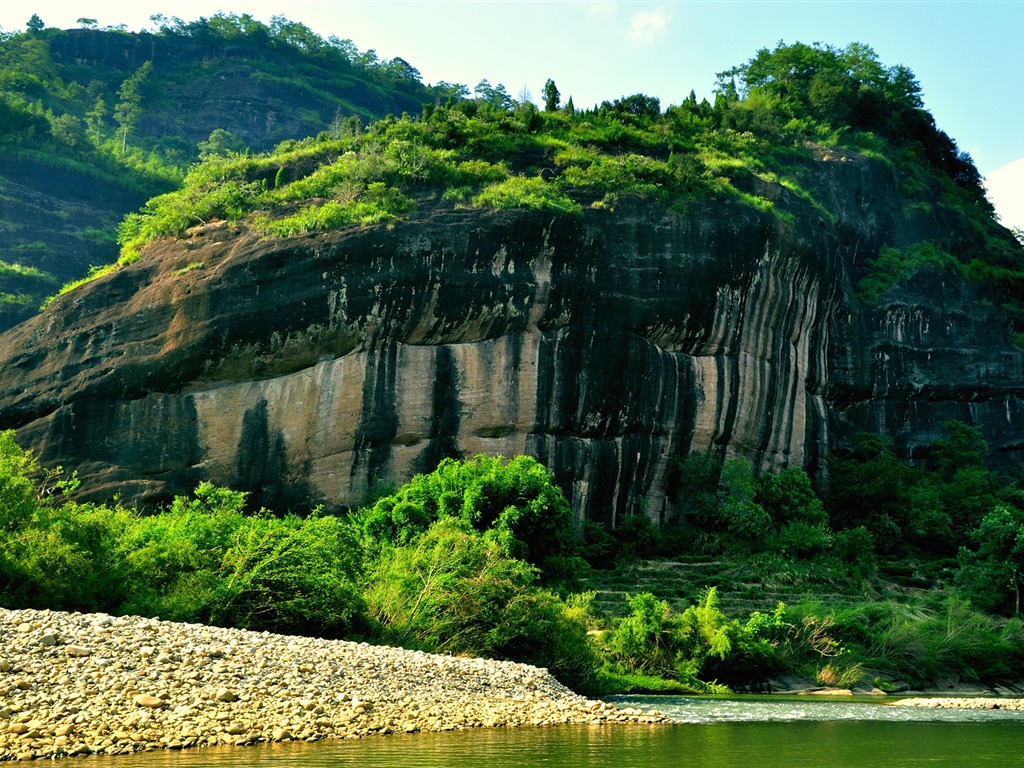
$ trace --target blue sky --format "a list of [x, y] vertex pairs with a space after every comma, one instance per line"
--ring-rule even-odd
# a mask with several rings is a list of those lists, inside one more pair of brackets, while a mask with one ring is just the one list
[[80, 16], [96, 18], [101, 26], [125, 24], [131, 31], [153, 26], [148, 17], [157, 13], [189, 20], [219, 12], [249, 13], [267, 23], [275, 13], [305, 24], [320, 35], [351, 39], [361, 50], [374, 49], [381, 58], [400, 56], [419, 69], [425, 82], [449, 81], [473, 86], [482, 79], [503, 84], [515, 96], [528, 89], [536, 101], [547, 78], [555, 79], [564, 100], [571, 95], [577, 108], [639, 92], [659, 97], [663, 106], [682, 101], [693, 88], [699, 97], [710, 96], [716, 73], [747, 60], [761, 47], [774, 47], [778, 41], [845, 45], [856, 40], [871, 46], [885, 65], [909, 65], [922, 85], [925, 104], [939, 124], [971, 156], [989, 181], [990, 193], [1006, 224], [1024, 228], [1024, 43], [1024, 1], [949, 0], [859, 1], [853, 2], [749, 0], [739, 1], [516, 0], [480, 2], [425, 0], [388, 1], [338, 0], [135, 0], [131, 3], [36, 0], [25, 5], [5, 2], [0, 10], [0, 28], [19, 31], [34, 11], [48, 26], [73, 27]]

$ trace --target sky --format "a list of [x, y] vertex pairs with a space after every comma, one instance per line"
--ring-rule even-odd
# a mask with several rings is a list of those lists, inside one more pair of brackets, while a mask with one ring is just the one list
[[50, 27], [73, 28], [80, 17], [95, 18], [101, 27], [125, 24], [130, 31], [155, 28], [150, 16], [160, 14], [189, 21], [221, 12], [251, 15], [267, 23], [274, 14], [305, 24], [318, 34], [352, 40], [360, 50], [374, 50], [382, 60], [400, 56], [419, 70], [425, 83], [444, 81], [474, 87], [481, 79], [503, 84], [517, 98], [525, 89], [538, 102], [546, 79], [553, 78], [565, 102], [571, 96], [577, 109], [639, 92], [660, 98], [662, 107], [680, 103], [690, 92], [711, 99], [716, 73], [747, 61], [760, 49], [782, 42], [825, 43], [842, 47], [853, 41], [871, 45], [884, 65], [908, 65], [920, 82], [926, 107], [962, 150], [969, 152], [986, 180], [990, 196], [1005, 225], [1024, 229], [1024, 0], [789, 0], [426, 0], [150, 0], [134, 0], [130, 4], [100, 0], [32, 0], [0, 6], [0, 29], [21, 31], [34, 12]]

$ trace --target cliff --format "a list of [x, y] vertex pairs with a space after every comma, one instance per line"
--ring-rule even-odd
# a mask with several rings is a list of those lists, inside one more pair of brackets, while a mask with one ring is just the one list
[[581, 217], [534, 210], [493, 210], [422, 201], [403, 221], [272, 239], [243, 223], [214, 222], [147, 246], [138, 262], [61, 297], [45, 312], [0, 336], [0, 422], [44, 460], [78, 470], [88, 497], [156, 501], [206, 480], [252, 491], [255, 502], [282, 508], [356, 504], [375, 482], [400, 482], [449, 456], [530, 453], [552, 469], [578, 516], [614, 525], [624, 515], [642, 513], [657, 521], [672, 513], [667, 487], [676, 457], [711, 448], [770, 469], [798, 465], [820, 474], [825, 453], [857, 430], [892, 434], [907, 453], [922, 456], [948, 417], [972, 422], [1007, 456], [1019, 452], [1024, 434], [1024, 351], [1012, 344], [1008, 316], [954, 272], [923, 269], [885, 291], [875, 305], [862, 302], [853, 289], [867, 253], [967, 226], [953, 215], [905, 212], [896, 176], [882, 163], [860, 155], [817, 153], [804, 170], [826, 210], [772, 181], [754, 179], [752, 188], [776, 207], [772, 213], [735, 202], [707, 199], [672, 207], [634, 195], [620, 195], [615, 206], [589, 207]]

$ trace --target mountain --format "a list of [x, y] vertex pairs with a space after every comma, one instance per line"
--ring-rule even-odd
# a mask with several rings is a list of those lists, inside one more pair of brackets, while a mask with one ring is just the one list
[[[85, 497], [159, 501], [206, 480], [252, 491], [254, 502], [278, 508], [355, 505], [378, 485], [401, 482], [448, 456], [530, 453], [551, 468], [578, 516], [614, 526], [631, 514], [663, 521], [679, 509], [679, 462], [694, 451], [748, 459], [759, 471], [800, 465], [824, 480], [826, 456], [862, 431], [892, 436], [904, 457], [925, 458], [950, 418], [977, 426], [1006, 465], [1017, 462], [1024, 444], [1021, 245], [993, 217], [972, 164], [921, 108], [914, 83], [901, 68], [884, 69], [868, 50], [781, 47], [729, 73], [715, 106], [692, 99], [663, 111], [656, 100], [637, 94], [585, 112], [502, 109], [469, 100], [288, 146], [275, 153], [213, 156], [191, 170], [180, 191], [153, 199], [123, 226], [121, 266], [59, 297], [46, 310], [0, 338], [0, 428], [11, 428], [45, 460], [79, 470]], [[812, 76], [778, 91], [782, 75], [762, 80], [757, 73], [798, 53], [810, 59]], [[855, 54], [878, 66], [873, 80], [856, 74], [848, 59]]]
[[413, 67], [401, 59], [382, 61], [345, 40], [324, 40], [303, 25], [278, 17], [268, 26], [249, 17], [219, 14], [192, 22], [164, 20], [158, 32], [129, 33], [116, 29], [42, 29], [0, 37], [0, 328], [6, 328], [34, 314], [42, 302], [62, 284], [85, 277], [90, 268], [117, 260], [117, 226], [127, 213], [137, 210], [149, 197], [176, 189], [190, 165], [204, 153], [223, 151], [266, 151], [279, 144], [408, 110], [418, 114], [423, 103], [446, 99], [455, 86], [426, 87]]

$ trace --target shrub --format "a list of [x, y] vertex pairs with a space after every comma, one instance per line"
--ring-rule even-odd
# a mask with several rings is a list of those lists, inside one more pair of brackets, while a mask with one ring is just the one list
[[520, 208], [555, 212], [579, 217], [583, 215], [583, 208], [554, 186], [537, 177], [513, 176], [506, 180], [487, 187], [473, 199], [474, 205], [499, 209]]
[[565, 684], [581, 685], [592, 675], [596, 660], [588, 640], [582, 609], [571, 609], [550, 593], [533, 587], [538, 569], [508, 554], [496, 530], [478, 531], [464, 518], [447, 517], [436, 521], [413, 542], [402, 546], [385, 546], [369, 575], [366, 598], [371, 616], [381, 625], [385, 641], [440, 653], [478, 655], [515, 660], [545, 666]]
[[503, 458], [478, 455], [468, 462], [444, 459], [432, 473], [416, 476], [394, 494], [381, 499], [364, 514], [364, 528], [372, 538], [393, 543], [410, 542], [436, 520], [448, 517], [457, 517], [479, 531], [493, 530], [497, 540], [511, 556], [522, 558], [546, 571], [548, 559], [575, 556], [572, 514], [567, 502], [546, 468], [530, 457], [520, 456], [506, 462]]

